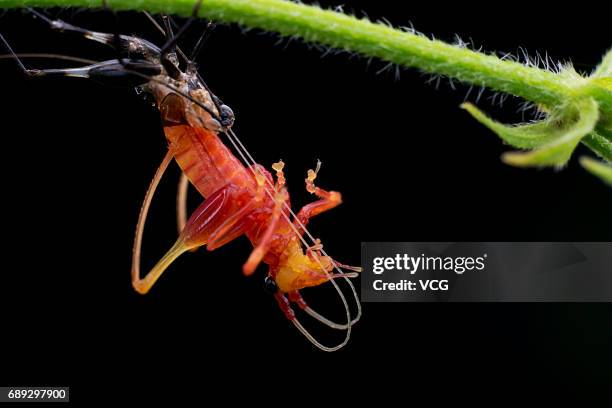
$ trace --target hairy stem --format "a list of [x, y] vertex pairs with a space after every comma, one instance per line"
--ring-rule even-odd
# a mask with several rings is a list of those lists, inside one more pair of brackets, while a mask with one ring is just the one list
[[[597, 85], [578, 75], [564, 75], [500, 58], [405, 31], [321, 8], [282, 0], [203, 0], [200, 10], [200, 16], [227, 23], [235, 23], [252, 28], [257, 28], [357, 53], [367, 57], [375, 57], [400, 65], [417, 68], [429, 73], [447, 76], [464, 82], [521, 97], [532, 102], [549, 107], [561, 105], [585, 97], [592, 97], [598, 104], [603, 121], [612, 117], [612, 92], [605, 86]], [[108, 7], [117, 10], [145, 10], [155, 13], [165, 13], [186, 16], [192, 15], [196, 0], [107, 0]], [[35, 7], [101, 7], [104, 0], [0, 0], [0, 8]], [[588, 143], [591, 149], [597, 146], [593, 143]]]
[[[504, 61], [494, 56], [484, 54], [379, 24], [320, 8], [281, 0], [203, 0], [200, 14], [211, 19], [277, 32], [286, 36], [295, 36], [311, 41], [381, 59], [409, 67], [417, 67], [426, 72], [445, 75], [469, 83], [516, 95], [537, 103], [553, 105], [575, 95], [575, 84], [564, 83], [554, 73], [511, 61]], [[191, 15], [195, 0], [108, 0], [109, 7], [118, 10], [147, 10], [151, 12], [171, 13], [184, 16]], [[23, 7], [27, 6], [46, 7], [57, 6], [100, 7], [103, 0], [0, 0], [0, 7]]]

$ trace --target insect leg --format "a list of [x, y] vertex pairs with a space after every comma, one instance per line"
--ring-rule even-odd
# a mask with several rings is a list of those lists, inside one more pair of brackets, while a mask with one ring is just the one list
[[[178, 184], [176, 202], [177, 227], [179, 235], [185, 226], [187, 221], [187, 197], [189, 184], [189, 180], [185, 173], [181, 173], [181, 176]], [[190, 250], [190, 252], [196, 252], [199, 247], [195, 247]]]
[[0, 41], [4, 47], [14, 59], [16, 62], [19, 68], [24, 74], [28, 76], [32, 76], [34, 70], [31, 70], [25, 67], [25, 66], [21, 60], [13, 50], [8, 42], [1, 33], [0, 35]]
[[[193, 62], [197, 56], [202, 45], [212, 30], [216, 26], [210, 20], [202, 33], [200, 38], [197, 42], [189, 58], [187, 56], [181, 49], [180, 47], [176, 46], [176, 52], [180, 55], [182, 59], [188, 63], [193, 63]], [[157, 21], [151, 14], [146, 11], [142, 12], [145, 16], [154, 26], [162, 35], [166, 36], [166, 31]]]
[[36, 69], [30, 69], [26, 67], [18, 56], [13, 50], [8, 42], [1, 33], [0, 36], [0, 42], [9, 53], [13, 57], [21, 71], [26, 75], [32, 77], [49, 75], [50, 76], [72, 76], [89, 78], [88, 74], [90, 69], [95, 66], [99, 66], [101, 64], [108, 64], [111, 60], [104, 63], [98, 63], [83, 67], [66, 69], [48, 69], [44, 70]]
[[198, 0], [195, 4], [192, 12], [192, 16], [187, 20], [175, 35], [172, 32], [170, 21], [168, 16], [163, 16], [164, 25], [166, 33], [167, 40], [161, 49], [160, 54], [162, 59], [168, 54], [174, 51], [177, 42], [184, 34], [193, 22], [198, 16], [199, 11], [203, 0]]
[[163, 15], [162, 18], [164, 29], [166, 44], [168, 44], [166, 51], [166, 46], [162, 47], [161, 57], [164, 58], [166, 54], [174, 54], [176, 51], [176, 44], [179, 37], [175, 38], [174, 35], [170, 18], [168, 15]]
[[[310, 307], [306, 302], [301, 295], [299, 291], [294, 291], [287, 294], [290, 301], [298, 305], [299, 308], [303, 310], [312, 317], [331, 328], [339, 330], [347, 330], [349, 326], [347, 323], [341, 324], [334, 322], [323, 316]], [[355, 323], [360, 319], [356, 318], [350, 322], [351, 327]]]
[[179, 234], [183, 229], [186, 223], [187, 219], [187, 196], [189, 184], [189, 179], [185, 173], [181, 173], [181, 175], [177, 190], [176, 210], [177, 214], [177, 225]]
[[204, 29], [192, 51], [189, 58], [190, 61], [195, 61], [199, 54], [201, 50], [202, 46], [212, 31], [215, 27], [215, 25], [212, 21], [208, 21]]
[[279, 291], [277, 291], [274, 295], [275, 298], [281, 310], [287, 319], [291, 321], [295, 320], [296, 317], [294, 312], [289, 301], [285, 295]]
[[187, 222], [185, 227], [172, 247], [151, 270], [144, 278], [140, 279], [140, 261], [142, 237], [145, 223], [151, 201], [160, 179], [172, 157], [173, 152], [169, 151], [157, 172], [145, 197], [139, 218], [134, 245], [132, 265], [132, 285], [137, 292], [143, 294], [147, 293], [157, 280], [173, 261], [186, 251], [207, 244], [211, 235], [216, 231], [227, 221], [228, 214], [233, 214], [237, 212], [236, 208], [240, 190], [232, 185], [225, 186], [207, 198], [194, 212]]
[[310, 332], [304, 328], [297, 318], [294, 311], [291, 307], [291, 303], [283, 293], [277, 291], [274, 296], [281, 310], [289, 321], [314, 345], [320, 349], [327, 352], [332, 352], [338, 350], [346, 345], [350, 337], [352, 323], [343, 329], [347, 331], [345, 339], [339, 344], [332, 347], [328, 347], [319, 342]]
[[146, 193], [140, 212], [136, 230], [133, 251], [131, 274], [133, 287], [140, 293], [146, 293], [164, 270], [160, 268], [155, 269], [148, 274], [144, 279], [140, 279], [140, 262], [142, 241], [146, 220], [151, 202], [158, 185], [169, 164], [173, 157], [172, 151], [168, 151], [164, 157], [152, 180], [150, 185]]
[[249, 217], [254, 209], [257, 201], [252, 199], [250, 199], [245, 205], [241, 199], [236, 195], [231, 199], [236, 203], [240, 203], [238, 207], [229, 216], [225, 215], [226, 219], [209, 235], [207, 243], [207, 250], [211, 251], [224, 245], [241, 235], [245, 233], [250, 223]]
[[283, 205], [286, 201], [288, 197], [286, 190], [284, 189], [276, 193], [275, 200], [275, 205], [269, 220], [268, 225], [260, 241], [251, 253], [249, 257], [243, 266], [243, 273], [248, 276], [253, 274], [255, 270], [269, 250], [273, 235], [274, 230], [275, 230], [283, 210]]
[[285, 165], [283, 161], [279, 159], [279, 162], [274, 163], [272, 166], [273, 170], [275, 170], [277, 180], [275, 186], [275, 190], [278, 191], [283, 188], [286, 182], [286, 181], [283, 170]]
[[124, 66], [124, 61], [122, 57], [121, 48], [121, 38], [118, 30], [119, 26], [119, 19], [115, 11], [110, 8], [107, 0], [102, 0], [103, 8], [109, 12], [113, 16], [114, 22], [113, 41], [112, 45], [116, 53], [117, 60]]
[[28, 11], [38, 18], [47, 23], [52, 30], [60, 32], [64, 32], [80, 34], [82, 37], [96, 41], [108, 45], [112, 45], [113, 41], [113, 35], [109, 34], [91, 31], [68, 23], [60, 19], [52, 19], [45, 14], [32, 8], [27, 8]]
[[132, 60], [120, 62], [117, 60], [110, 60], [75, 68], [57, 69], [30, 69], [26, 67], [18, 56], [13, 50], [7, 40], [0, 33], [0, 42], [14, 59], [22, 72], [29, 77], [52, 76], [66, 76], [86, 78], [106, 82], [123, 85], [127, 82], [131, 85], [137, 85], [142, 84], [144, 78], [161, 73], [161, 66], [157, 64], [144, 60]]
[[[161, 70], [161, 66], [144, 60], [132, 60], [122, 63], [117, 60], [110, 60], [75, 68], [53, 69], [27, 69], [19, 59], [15, 56], [19, 66], [25, 74], [31, 77], [73, 77], [90, 79], [107, 85], [122, 86], [136, 86], [142, 84], [147, 76], [160, 74]], [[4, 40], [0, 34], [0, 42]]]
[[192, 15], [179, 30], [176, 35], [173, 34], [169, 18], [168, 16], [163, 16], [164, 25], [167, 39], [166, 42], [162, 47], [159, 53], [161, 63], [172, 78], [178, 78], [181, 73], [177, 66], [178, 62], [176, 59], [175, 49], [179, 38], [181, 38], [193, 22], [198, 15], [199, 10], [203, 0], [198, 0], [194, 6]]
[[51, 29], [55, 31], [73, 33], [78, 34], [84, 38], [108, 45], [118, 49], [129, 49], [136, 44], [141, 47], [154, 54], [159, 54], [159, 48], [148, 41], [138, 38], [132, 36], [112, 34], [88, 30], [68, 23], [60, 19], [51, 19], [43, 13], [31, 8], [27, 10], [48, 24]]
[[317, 164], [316, 170], [309, 170], [306, 179], [305, 178], [307, 191], [313, 194], [320, 199], [303, 207], [297, 214], [297, 219], [293, 224], [301, 231], [305, 225], [306, 226], [311, 218], [321, 213], [329, 210], [341, 204], [342, 200], [341, 195], [339, 192], [323, 190], [314, 184], [314, 181], [320, 168], [320, 161]]

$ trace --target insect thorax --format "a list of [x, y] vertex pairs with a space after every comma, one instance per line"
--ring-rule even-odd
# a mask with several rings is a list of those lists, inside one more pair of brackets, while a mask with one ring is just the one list
[[190, 75], [183, 73], [180, 79], [176, 80], [166, 75], [159, 75], [153, 78], [145, 85], [141, 89], [153, 95], [164, 123], [168, 125], [177, 125], [182, 124], [197, 127], [202, 127], [218, 133], [222, 128], [221, 124], [213, 116], [219, 117], [219, 111], [214, 103], [211, 95], [201, 84], [195, 75]]

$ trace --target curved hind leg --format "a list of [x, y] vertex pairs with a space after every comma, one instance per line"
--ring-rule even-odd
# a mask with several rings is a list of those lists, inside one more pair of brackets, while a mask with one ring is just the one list
[[173, 157], [171, 151], [168, 151], [164, 157], [153, 178], [145, 196], [140, 212], [135, 235], [133, 250], [131, 274], [132, 280], [132, 284], [136, 291], [140, 293], [146, 293], [159, 276], [154, 277], [150, 272], [144, 279], [140, 279], [140, 260], [143, 234], [147, 216], [151, 202], [159, 183], [169, 164]]
[[187, 199], [189, 183], [189, 179], [184, 172], [181, 172], [181, 176], [179, 181], [177, 191], [176, 206], [177, 226], [179, 235], [185, 226], [187, 219]]
[[[190, 183], [189, 179], [185, 173], [181, 171], [181, 176], [177, 187], [176, 208], [177, 225], [178, 235], [183, 230], [187, 221], [187, 201], [188, 191]], [[199, 249], [197, 247], [190, 249], [190, 252], [195, 252]]]
[[[211, 236], [215, 236], [216, 241], [220, 240], [224, 243], [242, 234], [244, 230], [244, 220], [250, 213], [244, 209], [251, 208], [251, 203], [245, 199], [243, 190], [230, 184], [220, 189], [205, 200], [194, 212], [186, 223], [180, 235], [172, 247], [148, 273], [144, 278], [140, 279], [140, 258], [143, 230], [151, 200], [157, 186], [172, 156], [169, 152], [157, 172], [146, 196], [139, 219], [135, 241], [132, 266], [132, 283], [135, 290], [139, 293], [143, 294], [147, 293], [171, 263], [182, 254], [187, 251], [207, 244]], [[237, 206], [238, 201], [247, 201], [246, 206]], [[228, 238], [230, 231], [232, 236]], [[236, 228], [237, 224], [241, 228]]]

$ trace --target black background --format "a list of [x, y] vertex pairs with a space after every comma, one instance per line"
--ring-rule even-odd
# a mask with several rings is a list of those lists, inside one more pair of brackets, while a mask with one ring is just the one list
[[[248, 396], [254, 401], [301, 401], [307, 396], [325, 404], [324, 391], [349, 399], [373, 394], [381, 402], [397, 397], [407, 403], [417, 398], [472, 398], [491, 390], [491, 403], [513, 399], [529, 403], [557, 398], [594, 404], [599, 398], [596, 389], [610, 384], [612, 307], [608, 304], [364, 304], [364, 315], [346, 349], [330, 355], [316, 350], [281, 315], [273, 299], [260, 289], [265, 269], [246, 279], [240, 269], [251, 248], [243, 238], [212, 253], [202, 250], [178, 260], [147, 296], [139, 296], [130, 288], [129, 271], [133, 234], [141, 200], [166, 147], [157, 112], [130, 89], [115, 89], [76, 79], [25, 81], [11, 61], [2, 60], [2, 195], [3, 264], [0, 275], [1, 344], [0, 381], [7, 385], [70, 385], [73, 403], [127, 399], [137, 402], [146, 400]], [[385, 64], [344, 53], [338, 55], [264, 33], [219, 25], [205, 46], [199, 62], [208, 84], [237, 114], [235, 129], [258, 162], [267, 166], [282, 157], [295, 208], [311, 200], [303, 186], [305, 171], [321, 158], [320, 185], [344, 193], [344, 205], [312, 221], [312, 232], [322, 239], [328, 252], [343, 262], [358, 264], [360, 241], [612, 240], [612, 191], [580, 168], [575, 158], [564, 171], [515, 169], [498, 160], [507, 147], [458, 107], [469, 88], [442, 79], [437, 87], [416, 70], [382, 70]], [[351, 2], [344, 9], [403, 26], [412, 21], [418, 30], [452, 42], [456, 33], [489, 51], [545, 51], [555, 60], [571, 58], [579, 72], [590, 72], [610, 45], [606, 13], [554, 4], [490, 3], [488, 7], [459, 3], [448, 5], [431, 2], [400, 7], [394, 2]], [[19, 12], [7, 12], [0, 20], [1, 31], [17, 52], [53, 52], [97, 59], [113, 58], [113, 51], [91, 42], [49, 31], [43, 23]], [[155, 199], [144, 240], [144, 270], [151, 266], [175, 239], [174, 195], [179, 172], [174, 165]], [[98, 11], [53, 10], [50, 14], [89, 28], [113, 32], [113, 16]], [[161, 42], [161, 38], [141, 14], [120, 13], [119, 30]], [[486, 91], [477, 105], [506, 122], [522, 120], [517, 101], [509, 98], [500, 109]], [[328, 288], [306, 290], [306, 296], [332, 317], [342, 318], [341, 306]], [[29, 66], [63, 66], [67, 63], [27, 60]], [[186, 36], [183, 45], [188, 50], [197, 37], [198, 26]], [[315, 331], [329, 342], [340, 339], [319, 328]], [[450, 385], [462, 385], [460, 392], [449, 393]], [[200, 203], [192, 190], [191, 207]], [[523, 397], [526, 391], [537, 391], [536, 396]], [[582, 146], [576, 154], [590, 154]]]

